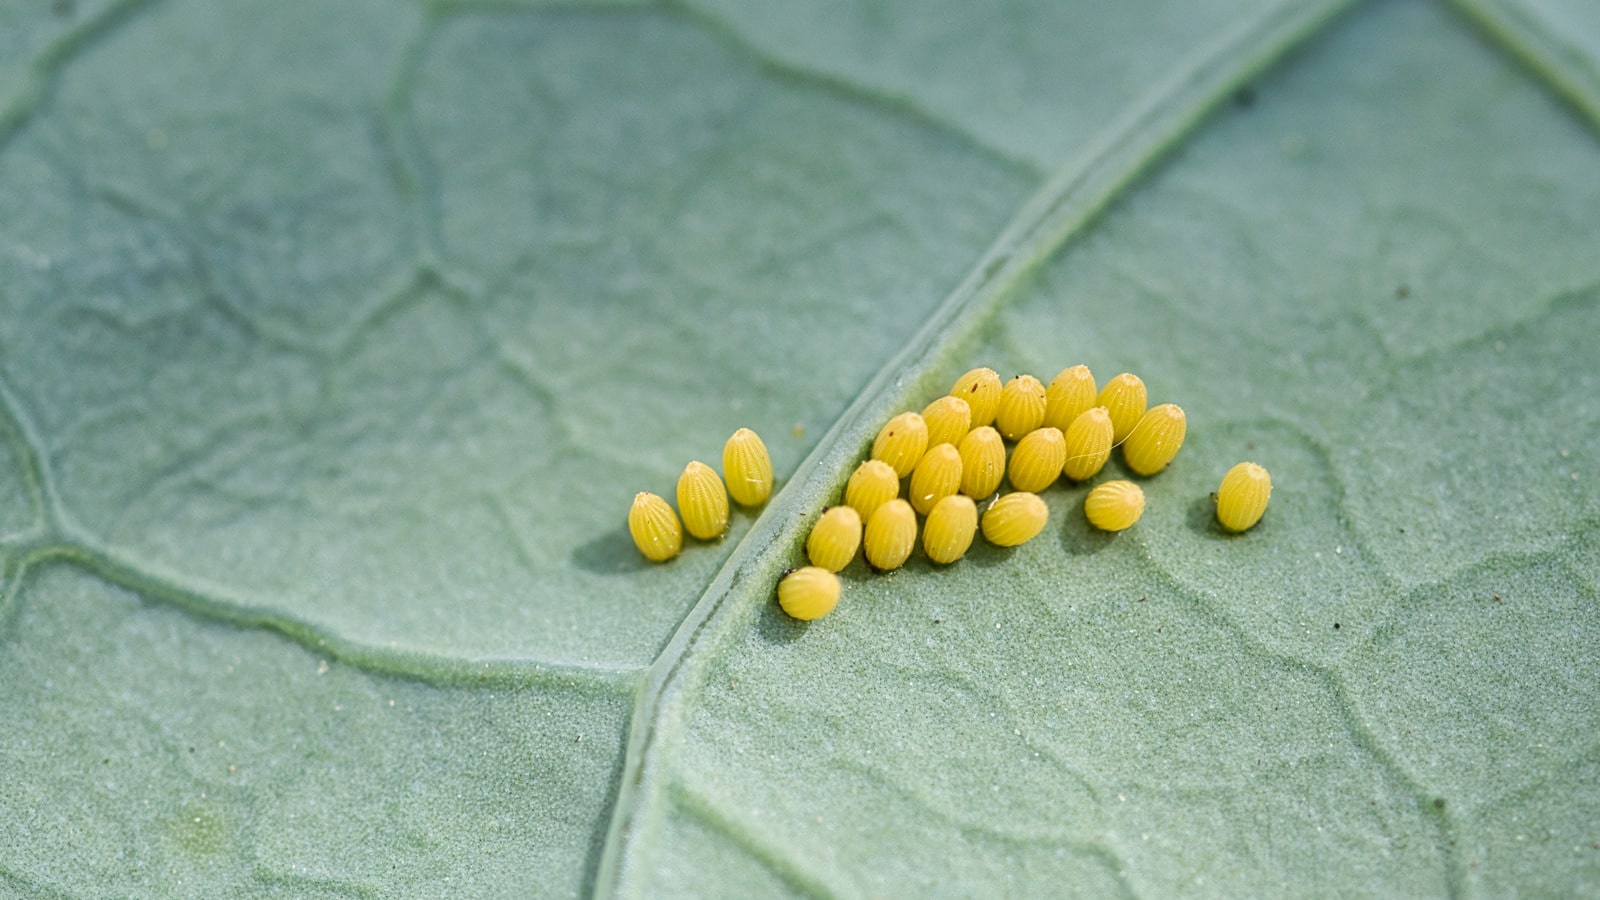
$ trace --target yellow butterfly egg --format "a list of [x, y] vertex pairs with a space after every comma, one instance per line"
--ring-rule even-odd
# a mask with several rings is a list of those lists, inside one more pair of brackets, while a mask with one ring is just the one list
[[1097, 397], [1094, 405], [1106, 408], [1110, 415], [1114, 430], [1113, 443], [1121, 443], [1138, 423], [1146, 411], [1147, 391], [1143, 381], [1131, 373], [1122, 373], [1111, 379], [1102, 389]]
[[1019, 545], [1031, 539], [1044, 529], [1048, 519], [1048, 508], [1043, 500], [1031, 492], [1013, 492], [998, 498], [986, 511], [982, 519], [982, 530], [986, 540], [997, 546], [1007, 547]]
[[980, 367], [969, 371], [956, 380], [949, 393], [950, 396], [961, 398], [968, 403], [970, 410], [970, 427], [975, 428], [991, 424], [995, 416], [1002, 391], [1002, 385], [998, 374], [992, 369]]
[[917, 528], [916, 515], [910, 504], [903, 499], [895, 498], [885, 503], [876, 510], [866, 524], [863, 542], [864, 553], [868, 562], [877, 569], [886, 571], [897, 568], [905, 562], [915, 546]]
[[1009, 463], [1008, 476], [1014, 490], [1037, 493], [1048, 487], [1061, 476], [1067, 453], [1065, 440], [1061, 430], [1046, 426], [1031, 432], [1024, 436], [1014, 449]]
[[975, 535], [978, 522], [976, 504], [970, 497], [958, 494], [943, 498], [935, 505], [924, 523], [923, 544], [929, 559], [938, 564], [949, 564], [961, 558], [970, 547]]
[[728, 491], [734, 501], [742, 506], [753, 507], [764, 503], [770, 496], [774, 484], [772, 464], [766, 446], [757, 433], [747, 428], [739, 428], [726, 442], [723, 450], [722, 461]]
[[989, 425], [972, 429], [962, 440], [958, 448], [962, 463], [961, 493], [975, 499], [987, 498], [997, 490], [1005, 473], [1006, 459], [1004, 443], [998, 432]]
[[1079, 365], [1061, 370], [1046, 388], [1046, 412], [1042, 425], [1056, 428], [1064, 432], [1079, 415], [1096, 405], [1097, 390], [1094, 378], [1087, 366]]
[[906, 412], [892, 418], [879, 433], [872, 448], [871, 457], [888, 463], [900, 478], [910, 475], [928, 447], [928, 428], [922, 417], [915, 412]]
[[1103, 407], [1096, 406], [1078, 416], [1065, 432], [1066, 459], [1061, 473], [1072, 481], [1082, 481], [1094, 476], [1102, 469], [1109, 457], [1114, 441], [1114, 428], [1109, 412]]
[[957, 445], [968, 432], [971, 426], [971, 416], [970, 407], [965, 400], [951, 396], [944, 396], [930, 403], [921, 413], [928, 430], [928, 446], [932, 447], [944, 443]]
[[882, 504], [898, 496], [900, 487], [899, 476], [889, 464], [877, 459], [870, 459], [860, 464], [848, 481], [845, 492], [845, 503], [856, 510], [861, 520], [865, 523]]
[[677, 514], [661, 496], [647, 492], [641, 492], [636, 494], [628, 516], [629, 531], [637, 547], [644, 556], [652, 561], [663, 562], [675, 557], [682, 549], [682, 528]]
[[708, 466], [698, 461], [691, 461], [678, 480], [676, 494], [685, 529], [696, 538], [707, 540], [720, 536], [727, 528], [729, 517], [728, 495], [720, 476]]
[[1130, 469], [1138, 474], [1148, 476], [1158, 473], [1171, 462], [1180, 449], [1186, 433], [1186, 417], [1182, 409], [1173, 403], [1157, 405], [1146, 412], [1124, 442], [1122, 448], [1125, 461]]
[[938, 501], [957, 492], [961, 484], [962, 461], [957, 448], [946, 443], [931, 448], [917, 465], [911, 477], [909, 488], [910, 503], [917, 513], [926, 515]]
[[1014, 378], [1005, 385], [1001, 393], [994, 426], [1006, 440], [1016, 441], [1042, 424], [1046, 407], [1045, 387], [1034, 376], [1024, 374]]
[[812, 565], [837, 573], [845, 568], [855, 556], [861, 542], [863, 528], [861, 518], [854, 508], [847, 505], [832, 507], [826, 510], [812, 528], [806, 544], [807, 553]]
[[1142, 489], [1131, 481], [1117, 480], [1100, 484], [1090, 491], [1085, 501], [1085, 514], [1092, 525], [1104, 531], [1113, 532], [1124, 530], [1137, 522], [1142, 515], [1145, 504], [1145, 497]]
[[1216, 495], [1217, 507], [1217, 518], [1220, 524], [1229, 531], [1242, 532], [1251, 528], [1261, 519], [1268, 505], [1272, 488], [1271, 476], [1266, 469], [1253, 462], [1241, 462], [1228, 471], [1223, 479]]
[[790, 571], [780, 580], [777, 590], [779, 604], [785, 613], [796, 619], [806, 621], [815, 620], [827, 615], [836, 608], [841, 592], [841, 580], [832, 572], [816, 566], [807, 566]]

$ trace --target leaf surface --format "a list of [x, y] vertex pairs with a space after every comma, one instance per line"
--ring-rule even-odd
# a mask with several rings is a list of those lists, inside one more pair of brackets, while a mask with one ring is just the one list
[[[0, 15], [0, 662], [0, 886], [43, 895], [973, 894], [1505, 893], [1596, 890], [1596, 495], [1597, 224], [1593, 14], [1559, 0], [1371, 4], [1333, 23], [1347, 3], [1169, 2], [1157, 13], [1048, 4], [609, 4], [56, 0]], [[770, 589], [886, 414], [922, 405], [971, 364], [1042, 375], [1081, 360], [1103, 377], [1128, 368], [1190, 412], [1190, 441], [1133, 532], [1106, 539], [1080, 522], [1081, 490], [1051, 489], [1052, 526], [1023, 549], [874, 578], [853, 566], [839, 612], [807, 628], [781, 617]], [[722, 439], [742, 425], [766, 436], [783, 490], [761, 511], [736, 512], [730, 535], [659, 567], [639, 560], [621, 523], [635, 490], [665, 494], [688, 459], [718, 464]], [[1279, 488], [1261, 529], [1226, 540], [1209, 527], [1205, 496], [1229, 464], [1248, 455], [1271, 467]], [[1312, 44], [1238, 89], [1313, 32]]]

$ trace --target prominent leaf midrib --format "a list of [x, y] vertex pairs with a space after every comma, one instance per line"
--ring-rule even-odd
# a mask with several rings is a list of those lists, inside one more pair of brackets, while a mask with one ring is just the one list
[[1600, 128], [1600, 61], [1589, 56], [1563, 38], [1561, 34], [1535, 12], [1516, 0], [1450, 0], [1454, 5], [1513, 56], [1528, 66], [1536, 77], [1549, 85], [1595, 127]]
[[910, 395], [924, 393], [945, 355], [978, 328], [1021, 280], [1085, 226], [1118, 193], [1153, 164], [1239, 86], [1355, 4], [1357, 0], [1326, 0], [1311, 4], [1284, 2], [1239, 25], [1181, 65], [1081, 156], [1065, 164], [1024, 206], [899, 353], [890, 359], [801, 464], [731, 556], [650, 669], [635, 706], [620, 789], [595, 885], [596, 897], [621, 893], [632, 870], [629, 864], [647, 835], [650, 800], [664, 788], [654, 748], [681, 720], [671, 708], [694, 684], [698, 661], [710, 658], [741, 619], [726, 601], [746, 578], [771, 580], [797, 543], [800, 523], [837, 488], [851, 459], [879, 422]]

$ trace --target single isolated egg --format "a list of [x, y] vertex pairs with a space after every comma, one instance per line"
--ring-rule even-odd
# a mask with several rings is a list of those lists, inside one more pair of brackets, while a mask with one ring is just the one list
[[1235, 532], [1243, 532], [1254, 526], [1262, 518], [1271, 496], [1272, 484], [1270, 475], [1265, 468], [1253, 462], [1239, 462], [1226, 473], [1216, 494], [1218, 522], [1226, 529]]

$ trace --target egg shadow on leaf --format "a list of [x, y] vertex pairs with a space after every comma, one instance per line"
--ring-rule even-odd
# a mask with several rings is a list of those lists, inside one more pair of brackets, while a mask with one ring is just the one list
[[1076, 510], [1077, 515], [1068, 515], [1059, 532], [1061, 545], [1066, 552], [1074, 556], [1086, 556], [1096, 554], [1107, 548], [1117, 539], [1117, 534], [1103, 531], [1092, 526], [1081, 512], [1081, 504]]
[[[787, 645], [799, 640], [806, 634], [812, 623], [795, 619], [783, 611], [777, 600], [775, 591], [764, 600], [756, 625], [757, 636], [765, 643], [776, 645]], [[826, 622], [828, 617], [824, 617], [820, 622]]]
[[571, 562], [579, 569], [593, 574], [606, 575], [622, 575], [636, 573], [658, 564], [645, 559], [636, 546], [626, 525], [621, 525], [579, 545], [571, 554]]
[[1000, 547], [987, 542], [980, 531], [975, 537], [973, 543], [962, 561], [976, 567], [986, 569], [1009, 564], [1017, 549], [1016, 547]]
[[1234, 538], [1236, 535], [1222, 528], [1216, 517], [1216, 502], [1210, 495], [1196, 499], [1190, 504], [1186, 516], [1188, 528], [1195, 533], [1207, 538], [1225, 540]]

